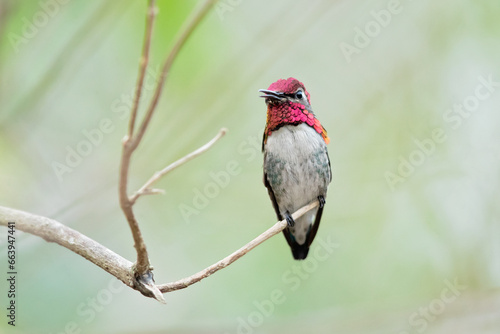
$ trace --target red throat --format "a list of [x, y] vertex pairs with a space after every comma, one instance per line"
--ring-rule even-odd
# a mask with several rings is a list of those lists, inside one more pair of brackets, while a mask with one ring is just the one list
[[285, 125], [297, 125], [303, 123], [305, 123], [314, 128], [323, 138], [326, 144], [330, 143], [326, 131], [320, 123], [318, 119], [315, 118], [314, 114], [306, 109], [305, 106], [299, 103], [289, 102], [288, 103], [268, 105], [265, 137], [271, 135], [273, 131]]

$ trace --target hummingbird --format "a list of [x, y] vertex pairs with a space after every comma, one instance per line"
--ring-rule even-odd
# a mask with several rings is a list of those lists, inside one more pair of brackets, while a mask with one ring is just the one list
[[[320, 223], [328, 187], [331, 180], [331, 168], [327, 148], [329, 141], [326, 130], [319, 122], [312, 110], [310, 102], [310, 96], [302, 83], [293, 77], [286, 79], [281, 79], [271, 84], [268, 89], [260, 90], [267, 106], [267, 120], [263, 136], [262, 149], [264, 155], [263, 172], [263, 179], [277, 216], [278, 220], [286, 219], [287, 225], [283, 233], [291, 249], [294, 259], [302, 260], [307, 257], [309, 248], [315, 237]], [[294, 221], [291, 215], [300, 208], [317, 199], [320, 205]]]

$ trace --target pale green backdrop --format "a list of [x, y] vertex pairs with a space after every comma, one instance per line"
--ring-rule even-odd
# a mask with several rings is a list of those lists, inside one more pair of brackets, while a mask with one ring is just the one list
[[[311, 95], [313, 109], [331, 137], [329, 148], [333, 177], [321, 226], [307, 262], [295, 262], [283, 236], [276, 236], [229, 267], [187, 289], [167, 294], [165, 306], [119, 284], [107, 273], [64, 248], [23, 233], [17, 234], [18, 264], [18, 311], [15, 330], [6, 324], [6, 279], [0, 279], [1, 312], [0, 331], [11, 333], [285, 333], [405, 334], [426, 333], [483, 334], [500, 332], [500, 190], [500, 4], [497, 0], [483, 1], [251, 1], [221, 0], [202, 22], [176, 60], [151, 127], [133, 158], [130, 187], [135, 190], [155, 171], [207, 142], [224, 126], [230, 131], [212, 150], [169, 175], [156, 186], [167, 190], [165, 195], [140, 198], [136, 210], [155, 270], [157, 284], [172, 281], [197, 272], [245, 244], [275, 222], [275, 215], [262, 181], [260, 142], [267, 110], [257, 91], [280, 78], [292, 76], [304, 82]], [[117, 175], [121, 139], [125, 133], [142, 44], [147, 1], [0, 0], [0, 203], [4, 205], [57, 219], [133, 261], [135, 257], [131, 235], [117, 202]], [[146, 80], [145, 102], [150, 99], [156, 75], [178, 29], [198, 2], [159, 0], [150, 67]], [[0, 273], [6, 274], [6, 228], [0, 228]], [[78, 160], [71, 151], [87, 153]], [[63, 172], [53, 166], [67, 165]]]

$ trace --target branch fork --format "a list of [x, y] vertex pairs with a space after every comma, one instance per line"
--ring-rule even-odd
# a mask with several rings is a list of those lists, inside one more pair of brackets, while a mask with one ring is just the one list
[[215, 0], [207, 0], [199, 8], [181, 31], [165, 61], [151, 101], [137, 131], [135, 126], [143, 88], [146, 71], [148, 66], [154, 22], [157, 13], [156, 0], [150, 0], [148, 10], [143, 48], [139, 66], [139, 71], [127, 134], [123, 140], [119, 182], [119, 196], [120, 206], [129, 224], [132, 234], [137, 254], [137, 259], [133, 268], [133, 275], [136, 279], [136, 283], [138, 290], [145, 295], [151, 296], [164, 303], [163, 297], [155, 285], [146, 246], [132, 207], [140, 196], [162, 193], [161, 190], [151, 188], [152, 184], [172, 170], [207, 150], [226, 133], [225, 129], [220, 131], [217, 137], [206, 145], [206, 149], [200, 148], [198, 154], [192, 154], [183, 158], [159, 172], [155, 173], [146, 184], [131, 196], [128, 195], [128, 178], [132, 154], [138, 147], [150, 123], [157, 106], [168, 74], [180, 50], [195, 28], [215, 2]]

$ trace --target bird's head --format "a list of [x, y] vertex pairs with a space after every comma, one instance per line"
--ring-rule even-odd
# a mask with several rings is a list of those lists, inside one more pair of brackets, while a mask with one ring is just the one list
[[281, 79], [271, 84], [268, 89], [262, 89], [258, 91], [262, 93], [261, 97], [265, 98], [267, 109], [267, 117], [266, 128], [264, 136], [264, 142], [270, 134], [274, 131], [285, 125], [296, 125], [305, 123], [314, 128], [322, 136], [327, 144], [329, 140], [324, 129], [315, 117], [310, 104], [310, 96], [305, 87], [301, 82], [291, 77], [287, 79]]
[[268, 89], [262, 89], [258, 91], [264, 94], [260, 96], [266, 99], [265, 100], [267, 105], [273, 107], [273, 106], [299, 104], [303, 105], [307, 109], [311, 109], [310, 104], [310, 96], [302, 83], [296, 79], [291, 77], [287, 79], [281, 79], [271, 84]]

